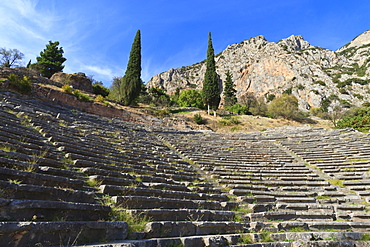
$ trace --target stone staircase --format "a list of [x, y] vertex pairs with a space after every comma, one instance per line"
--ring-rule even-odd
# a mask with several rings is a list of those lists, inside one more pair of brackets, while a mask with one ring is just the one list
[[107, 119], [77, 111], [76, 109], [2, 91], [0, 100], [0, 246], [224, 246], [264, 246], [298, 246], [298, 241], [303, 241], [300, 246], [361, 246], [368, 240], [370, 227], [368, 210], [369, 190], [368, 175], [370, 155], [369, 149], [370, 145], [367, 134], [344, 130], [331, 131], [301, 127], [289, 129], [273, 129], [260, 133], [243, 133], [232, 135], [207, 132], [181, 131], [164, 127], [137, 124], [115, 119]]

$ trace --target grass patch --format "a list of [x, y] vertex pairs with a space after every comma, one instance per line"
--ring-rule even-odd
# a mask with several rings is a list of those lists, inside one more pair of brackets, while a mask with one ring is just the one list
[[343, 183], [344, 182], [338, 179], [331, 179], [333, 180], [328, 180], [328, 182], [332, 184], [340, 187], [343, 188], [345, 187]]
[[113, 207], [110, 213], [111, 219], [113, 221], [123, 221], [128, 223], [129, 228], [129, 232], [143, 232], [145, 229], [145, 225], [150, 222], [152, 221], [150, 217], [139, 215], [132, 215], [125, 210], [125, 209], [117, 207]]
[[1, 147], [0, 145], [0, 150], [10, 152], [16, 152], [17, 150], [13, 148], [8, 146], [2, 145]]
[[249, 235], [240, 235], [238, 243], [238, 245], [241, 244], [250, 244], [254, 243], [254, 242], [251, 235], [247, 234]]
[[8, 179], [8, 182], [11, 183], [17, 184], [21, 184], [22, 181], [18, 180], [16, 180]]
[[301, 227], [294, 227], [290, 229], [289, 228], [289, 232], [306, 232], [307, 230], [305, 228]]
[[370, 241], [370, 233], [366, 233], [362, 234], [362, 235], [360, 240], [363, 241]]
[[103, 181], [101, 180], [94, 179], [90, 179], [85, 181], [86, 185], [91, 187], [95, 187], [95, 188], [100, 186], [101, 185]]
[[269, 232], [265, 233], [261, 233], [260, 235], [261, 239], [261, 242], [274, 242], [274, 241], [271, 236], [271, 233], [267, 233]]

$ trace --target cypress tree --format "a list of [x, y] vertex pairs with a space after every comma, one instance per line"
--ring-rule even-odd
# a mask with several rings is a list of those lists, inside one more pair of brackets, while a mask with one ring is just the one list
[[49, 40], [49, 44], [46, 45], [46, 49], [44, 49], [41, 53], [40, 51], [40, 56], [35, 59], [37, 59], [37, 63], [33, 65], [30, 66], [40, 71], [41, 75], [45, 77], [50, 78], [54, 73], [63, 71], [65, 65], [61, 65], [67, 60], [63, 56], [64, 51], [62, 47], [58, 48], [59, 42], [57, 41], [53, 42]]
[[129, 105], [139, 96], [141, 89], [141, 82], [142, 84], [141, 77], [141, 39], [140, 30], [138, 30], [134, 39], [130, 53], [129, 59], [125, 75], [121, 78], [120, 91], [121, 100], [120, 98], [121, 103], [125, 105]]
[[224, 93], [223, 91], [224, 99], [224, 105], [227, 106], [225, 107], [234, 105], [237, 103], [237, 99], [235, 93], [236, 93], [235, 86], [232, 80], [232, 75], [231, 75], [229, 70], [225, 73], [226, 77], [224, 87]]
[[212, 43], [211, 34], [212, 33], [209, 33], [208, 38], [208, 44], [206, 64], [206, 70], [203, 84], [202, 95], [204, 104], [207, 105], [208, 113], [209, 115], [210, 113], [210, 109], [214, 110], [214, 115], [217, 113], [215, 112], [218, 108], [220, 101], [220, 91], [218, 74], [216, 72], [216, 68], [214, 56], [214, 51]]

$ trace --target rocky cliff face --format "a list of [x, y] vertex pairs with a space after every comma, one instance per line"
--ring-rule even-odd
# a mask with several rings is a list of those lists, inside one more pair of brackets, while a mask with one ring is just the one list
[[[368, 67], [370, 50], [370, 31], [367, 31], [337, 51], [330, 50], [312, 46], [300, 36], [291, 36], [276, 43], [267, 41], [263, 36], [258, 36], [236, 44], [230, 45], [223, 51], [215, 57], [221, 87], [226, 77], [225, 72], [230, 69], [236, 87], [238, 100], [248, 93], [252, 93], [256, 96], [267, 99], [269, 95], [279, 96], [284, 92], [290, 92], [299, 99], [299, 105], [302, 110], [308, 110], [312, 107], [320, 107], [324, 99], [333, 105], [338, 104], [345, 106], [349, 104], [360, 105], [368, 100], [370, 94], [369, 85], [370, 75]], [[206, 68], [205, 61], [189, 66], [170, 70], [154, 76], [148, 83], [147, 87], [157, 87], [165, 89], [170, 94], [174, 93], [176, 88], [185, 89], [192, 88], [201, 89]]]

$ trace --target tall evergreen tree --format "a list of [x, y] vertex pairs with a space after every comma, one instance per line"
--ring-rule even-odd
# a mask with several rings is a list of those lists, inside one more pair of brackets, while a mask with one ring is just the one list
[[224, 87], [224, 93], [223, 91], [224, 99], [224, 104], [226, 107], [229, 106], [235, 105], [237, 102], [236, 92], [235, 86], [232, 80], [232, 75], [231, 75], [229, 70], [225, 73], [226, 77]]
[[214, 51], [212, 43], [211, 33], [209, 33], [208, 38], [208, 44], [206, 64], [206, 70], [203, 84], [202, 95], [204, 104], [207, 105], [208, 113], [209, 115], [210, 113], [210, 109], [214, 110], [214, 115], [217, 113], [215, 112], [218, 108], [220, 101], [220, 91], [218, 74], [216, 72], [216, 68], [214, 56]]
[[37, 60], [36, 64], [31, 65], [31, 67], [35, 68], [40, 72], [42, 76], [49, 78], [55, 73], [63, 71], [65, 65], [61, 65], [67, 60], [63, 56], [64, 51], [62, 47], [58, 48], [59, 42], [57, 41], [53, 42], [49, 40], [49, 44], [47, 44], [45, 49], [41, 52], [40, 51], [40, 56], [35, 59]]
[[129, 105], [139, 96], [141, 89], [141, 82], [142, 84], [141, 77], [141, 39], [140, 30], [138, 30], [134, 39], [130, 53], [130, 55], [125, 75], [123, 77], [120, 85], [120, 89], [121, 103], [125, 105]]

